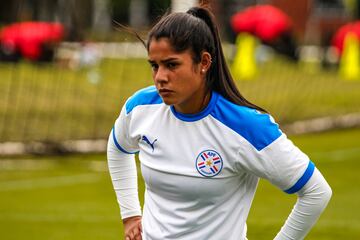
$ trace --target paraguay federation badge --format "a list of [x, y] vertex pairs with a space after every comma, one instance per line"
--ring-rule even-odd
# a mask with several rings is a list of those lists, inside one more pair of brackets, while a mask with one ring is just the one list
[[218, 175], [222, 169], [223, 165], [223, 161], [220, 155], [220, 154], [213, 150], [207, 150], [203, 151], [197, 156], [196, 161], [196, 168], [199, 173], [203, 176], [208, 177], [212, 177]]

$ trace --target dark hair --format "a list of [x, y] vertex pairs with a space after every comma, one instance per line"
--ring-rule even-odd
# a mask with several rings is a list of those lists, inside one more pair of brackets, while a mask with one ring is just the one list
[[220, 38], [213, 14], [204, 6], [191, 8], [185, 13], [172, 13], [162, 17], [158, 23], [152, 28], [148, 35], [147, 50], [149, 50], [149, 46], [152, 40], [158, 40], [161, 38], [168, 38], [172, 46], [176, 52], [182, 52], [188, 50], [192, 51], [194, 63], [200, 63], [202, 52], [206, 51], [210, 53], [212, 59], [212, 63], [206, 77], [206, 83], [209, 90], [214, 90], [230, 101], [236, 104], [256, 109], [261, 111], [266, 112], [263, 108], [259, 107], [245, 99], [241, 94], [237, 88], [226, 63], [221, 44]]

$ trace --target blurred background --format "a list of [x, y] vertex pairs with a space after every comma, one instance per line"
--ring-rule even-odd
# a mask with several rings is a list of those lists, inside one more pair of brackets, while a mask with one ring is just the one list
[[[152, 84], [146, 49], [136, 37], [123, 26], [128, 26], [146, 40], [147, 32], [164, 13], [175, 11], [184, 11], [200, 2], [195, 0], [14, 0], [0, 2], [0, 239], [122, 239], [122, 225], [107, 169], [105, 152], [107, 137], [126, 99], [139, 89]], [[240, 90], [246, 98], [270, 112], [282, 129], [303, 151], [307, 153], [323, 173], [333, 188], [334, 196], [328, 208], [310, 235], [308, 239], [360, 239], [360, 219], [356, 211], [360, 196], [357, 186], [360, 150], [360, 0], [263, 0], [208, 0], [218, 23], [228, 64]], [[296, 198], [287, 196], [265, 182], [261, 182], [249, 219], [249, 239], [271, 239], [282, 224]], [[141, 191], [144, 184], [140, 176]]]

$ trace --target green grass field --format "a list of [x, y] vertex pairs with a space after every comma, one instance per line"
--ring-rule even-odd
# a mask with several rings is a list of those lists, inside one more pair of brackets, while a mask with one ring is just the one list
[[[43, 240], [116, 239], [122, 239], [122, 228], [117, 204], [106, 165], [105, 154], [101, 155], [85, 155], [57, 157], [19, 157], [15, 159], [0, 159], [0, 239], [9, 240], [30, 239]], [[310, 234], [307, 239], [360, 239], [360, 224], [359, 211], [360, 193], [358, 185], [360, 181], [359, 171], [360, 167], [360, 128], [340, 131], [294, 137], [290, 137], [299, 147], [309, 155], [327, 179], [333, 190], [333, 197], [328, 207]], [[296, 200], [295, 196], [285, 194], [265, 181], [261, 181], [248, 220], [248, 236], [250, 240], [272, 239], [281, 226]]]

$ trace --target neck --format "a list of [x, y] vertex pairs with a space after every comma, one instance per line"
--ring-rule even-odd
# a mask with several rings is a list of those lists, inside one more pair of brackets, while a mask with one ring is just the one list
[[200, 112], [206, 108], [211, 98], [211, 92], [209, 91], [204, 91], [204, 95], [199, 98], [192, 100], [190, 104], [185, 103], [177, 105], [174, 105], [175, 110], [178, 112], [185, 114], [195, 114]]

